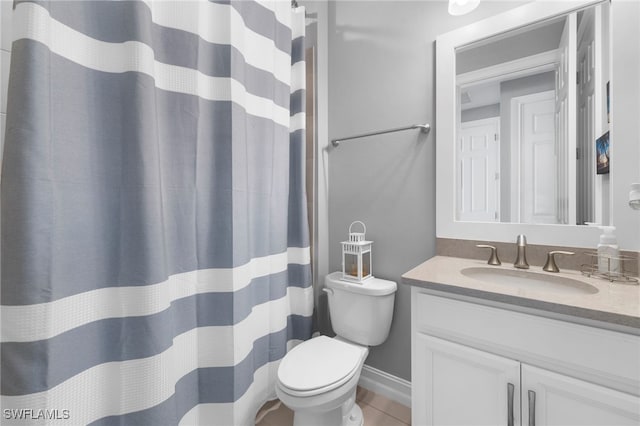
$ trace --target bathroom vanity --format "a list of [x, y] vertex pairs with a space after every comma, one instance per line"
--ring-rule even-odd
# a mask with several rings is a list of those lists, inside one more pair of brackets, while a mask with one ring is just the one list
[[[532, 237], [530, 243], [552, 247], [595, 248], [599, 230], [583, 224], [593, 222], [618, 226], [621, 248], [639, 252], [640, 221], [626, 206], [628, 183], [637, 180], [637, 131], [626, 131], [624, 127], [638, 124], [636, 118], [625, 115], [624, 98], [637, 81], [638, 61], [630, 61], [622, 49], [608, 49], [637, 39], [637, 2], [579, 0], [575, 2], [534, 1], [439, 36], [436, 42], [436, 160], [436, 238], [462, 241], [511, 243], [519, 233]], [[486, 261], [436, 256], [403, 275], [403, 283], [411, 285], [412, 371], [412, 425], [640, 425], [640, 286], [584, 277], [579, 271], [544, 272], [539, 265], [523, 271], [513, 268], [513, 258], [501, 266], [489, 266]], [[608, 174], [597, 174], [592, 159], [585, 157], [596, 151], [597, 138], [608, 133], [616, 143], [616, 167]], [[544, 48], [535, 34], [557, 35], [552, 46]], [[607, 116], [610, 100], [616, 121]], [[495, 95], [485, 103], [485, 89]], [[520, 55], [497, 60], [511, 51]], [[541, 49], [524, 54], [533, 45]]]
[[[502, 282], [491, 278], [513, 272], [512, 265], [491, 267], [484, 261], [436, 256], [403, 275], [403, 283], [412, 286], [412, 425], [468, 424], [510, 425], [640, 425], [640, 288], [636, 285], [611, 284], [606, 281], [584, 277], [577, 270], [556, 274], [537, 272], [522, 272], [522, 279], [516, 276]], [[470, 273], [491, 268], [496, 273]], [[522, 284], [531, 273], [534, 281]]]

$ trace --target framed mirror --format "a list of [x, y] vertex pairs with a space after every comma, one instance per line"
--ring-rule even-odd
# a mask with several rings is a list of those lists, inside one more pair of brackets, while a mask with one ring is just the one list
[[[507, 241], [514, 241], [516, 234], [525, 233], [532, 243], [589, 247], [596, 243], [599, 229], [583, 225], [588, 222], [607, 224], [613, 223], [612, 192], [614, 173], [606, 174], [604, 164], [609, 158], [606, 143], [609, 130], [607, 90], [614, 76], [612, 70], [610, 1], [579, 0], [570, 2], [533, 2], [438, 37], [436, 44], [437, 66], [436, 74], [437, 236], [443, 238]], [[598, 175], [598, 160], [604, 165]], [[599, 158], [599, 146], [603, 155]]]
[[455, 158], [457, 179], [456, 186], [456, 221], [467, 221], [582, 225], [590, 223], [610, 224], [609, 169], [607, 90], [610, 78], [609, 65], [609, 12], [610, 2], [606, 1], [539, 22], [523, 26], [456, 49], [456, 143]]

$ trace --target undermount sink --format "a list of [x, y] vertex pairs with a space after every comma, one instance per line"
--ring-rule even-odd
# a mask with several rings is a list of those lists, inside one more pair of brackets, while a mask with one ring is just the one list
[[529, 271], [504, 269], [487, 267], [470, 267], [461, 270], [462, 274], [468, 277], [476, 279], [487, 283], [508, 286], [512, 288], [541, 291], [547, 291], [555, 293], [580, 295], [594, 294], [598, 292], [597, 288], [585, 282], [570, 278], [561, 276], [557, 276], [545, 273], [538, 273]]

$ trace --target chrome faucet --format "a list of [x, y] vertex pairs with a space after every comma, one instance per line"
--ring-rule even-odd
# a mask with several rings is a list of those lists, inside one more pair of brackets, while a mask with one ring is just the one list
[[517, 242], [516, 240], [517, 250], [517, 256], [514, 265], [515, 268], [524, 269], [529, 269], [529, 265], [526, 259], [526, 239], [525, 235], [517, 235]]

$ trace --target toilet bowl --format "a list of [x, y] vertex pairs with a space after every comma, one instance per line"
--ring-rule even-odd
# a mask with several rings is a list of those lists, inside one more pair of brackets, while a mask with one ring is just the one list
[[341, 425], [358, 426], [363, 424], [362, 412], [355, 403], [355, 393], [361, 370], [369, 351], [367, 347], [344, 341], [338, 337], [319, 336], [299, 345], [287, 354], [280, 364], [276, 389], [277, 396], [284, 404], [294, 411], [294, 425]]
[[276, 393], [279, 399], [294, 412], [294, 426], [361, 426], [363, 422], [362, 411], [355, 402], [357, 385], [364, 362], [369, 352], [368, 346], [381, 344], [387, 338], [390, 327], [395, 293], [397, 286], [395, 282], [372, 278], [363, 283], [341, 281], [341, 272], [327, 275], [325, 282], [330, 314], [337, 337], [318, 336], [300, 344], [287, 353], [279, 365], [276, 387]]

